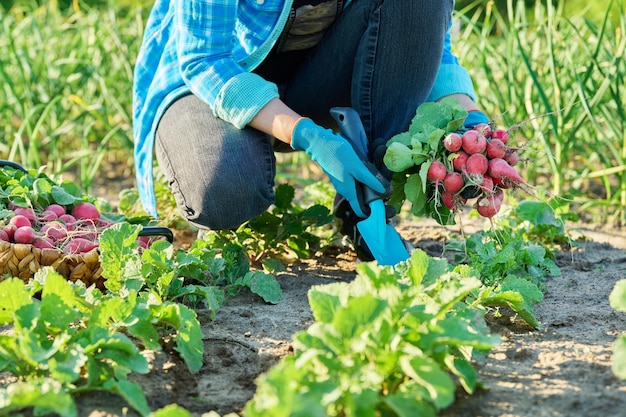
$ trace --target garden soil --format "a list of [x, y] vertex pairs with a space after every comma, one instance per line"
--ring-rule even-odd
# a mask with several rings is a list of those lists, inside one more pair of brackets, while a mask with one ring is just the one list
[[[617, 379], [611, 372], [612, 345], [617, 335], [626, 331], [626, 314], [614, 311], [609, 305], [608, 297], [617, 280], [626, 277], [626, 233], [594, 229], [577, 224], [579, 232], [587, 238], [576, 250], [556, 254], [563, 276], [549, 278], [544, 300], [536, 308], [536, 315], [541, 323], [540, 329], [532, 329], [513, 316], [487, 317], [492, 332], [502, 335], [502, 342], [489, 355], [474, 361], [483, 387], [470, 396], [460, 389], [455, 403], [439, 415], [447, 417], [506, 416], [524, 416], [611, 417], [626, 416], [626, 383]], [[191, 374], [167, 342], [163, 351], [148, 353], [152, 370], [147, 375], [133, 375], [131, 379], [141, 385], [153, 410], [175, 402], [184, 407], [197, 417], [213, 409], [221, 414], [234, 413], [240, 414], [245, 404], [255, 394], [255, 378], [285, 356], [292, 354], [292, 335], [313, 324], [306, 293], [312, 286], [353, 280], [356, 261], [353, 252], [348, 249], [335, 249], [326, 253], [318, 253], [313, 259], [298, 261], [278, 276], [285, 298], [276, 305], [266, 304], [254, 294], [243, 292], [232, 299], [219, 311], [214, 321], [210, 319], [208, 312], [199, 310], [205, 348], [203, 368], [197, 373]], [[399, 233], [432, 256], [441, 256], [443, 245], [456, 230], [439, 226], [428, 220], [398, 224]], [[80, 417], [137, 416], [121, 398], [111, 394], [93, 393], [77, 398]]]

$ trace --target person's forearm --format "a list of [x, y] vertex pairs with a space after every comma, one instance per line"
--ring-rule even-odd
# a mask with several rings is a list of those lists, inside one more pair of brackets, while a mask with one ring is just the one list
[[468, 112], [475, 111], [480, 111], [480, 110], [475, 102], [468, 96], [464, 94], [453, 94], [447, 97], [452, 97], [456, 98], [459, 102]]
[[288, 144], [291, 144], [291, 134], [296, 123], [301, 117], [301, 116], [290, 108], [278, 98], [270, 101], [266, 106], [261, 109], [248, 125], [249, 126], [268, 134]]

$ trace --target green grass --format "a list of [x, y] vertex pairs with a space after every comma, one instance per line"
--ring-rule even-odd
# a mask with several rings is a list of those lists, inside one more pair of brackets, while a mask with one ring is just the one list
[[[515, 140], [526, 143], [524, 173], [530, 182], [571, 204], [571, 209], [586, 213], [595, 220], [624, 223], [626, 215], [626, 129], [624, 79], [626, 75], [625, 50], [626, 16], [619, 2], [604, 4], [600, 14], [596, 5], [590, 12], [571, 12], [571, 4], [553, 7], [541, 0], [528, 10], [519, 2], [508, 1], [508, 8], [495, 7], [495, 3], [476, 1], [459, 10], [461, 32], [455, 45], [457, 54], [473, 75], [481, 106], [503, 126], [518, 125]], [[72, 172], [86, 191], [101, 172], [104, 158], [128, 168], [132, 167], [131, 92], [133, 65], [141, 40], [149, 2], [142, 7], [127, 2], [101, 1], [87, 5], [82, 1], [59, 0], [38, 5], [39, 1], [12, 2], [12, 8], [2, 15], [0, 30], [0, 117], [4, 122], [0, 127], [0, 158], [13, 160], [30, 167], [44, 166], [51, 173]], [[281, 180], [306, 182], [320, 173], [301, 156], [280, 155]]]
[[101, 162], [107, 153], [113, 152], [121, 156], [121, 163], [128, 164], [132, 162], [131, 95], [133, 59], [137, 52], [143, 29], [143, 17], [139, 8], [121, 18], [113, 8], [99, 11], [61, 11], [53, 6], [25, 9], [14, 6], [10, 13], [3, 15], [0, 31], [0, 76], [3, 92], [0, 97], [0, 119], [8, 121], [1, 126], [0, 155], [28, 167], [46, 166], [52, 172], [59, 173], [71, 170], [76, 172], [81, 186], [88, 188], [96, 175]]

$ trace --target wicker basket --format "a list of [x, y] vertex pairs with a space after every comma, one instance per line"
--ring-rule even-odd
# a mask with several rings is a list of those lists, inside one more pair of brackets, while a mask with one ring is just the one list
[[[65, 254], [59, 248], [39, 249], [29, 244], [10, 243], [0, 240], [0, 282], [8, 276], [18, 277], [26, 282], [33, 277], [36, 272], [43, 267], [50, 266], [67, 279], [73, 282], [81, 281], [88, 287], [94, 284], [100, 289], [104, 290], [104, 280], [100, 263], [98, 248], [84, 254]], [[172, 244], [174, 239], [173, 233], [169, 228], [156, 226], [144, 226], [138, 236], [164, 237]], [[27, 173], [26, 169], [19, 164], [6, 160], [0, 160], [0, 168], [6, 166]]]
[[7, 275], [17, 277], [26, 282], [33, 277], [36, 272], [43, 267], [50, 266], [71, 282], [82, 281], [87, 287], [93, 284], [100, 289], [104, 289], [104, 280], [101, 275], [102, 270], [97, 249], [84, 254], [64, 254], [60, 249], [39, 249], [29, 244], [19, 244], [0, 241], [0, 281]]

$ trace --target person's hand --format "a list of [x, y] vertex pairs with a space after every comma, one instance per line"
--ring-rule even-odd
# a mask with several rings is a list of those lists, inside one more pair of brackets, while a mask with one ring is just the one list
[[358, 181], [381, 195], [386, 193], [388, 184], [382, 175], [376, 176], [357, 154], [349, 142], [341, 136], [316, 124], [311, 119], [301, 118], [293, 128], [291, 145], [296, 150], [303, 150], [319, 165], [328, 176], [336, 191], [347, 200], [356, 214], [362, 218], [366, 216], [358, 201], [357, 192]]
[[479, 110], [469, 111], [464, 123], [464, 127], [468, 129], [472, 129], [477, 125], [482, 123], [486, 124], [490, 123], [490, 119], [488, 118], [486, 114]]

